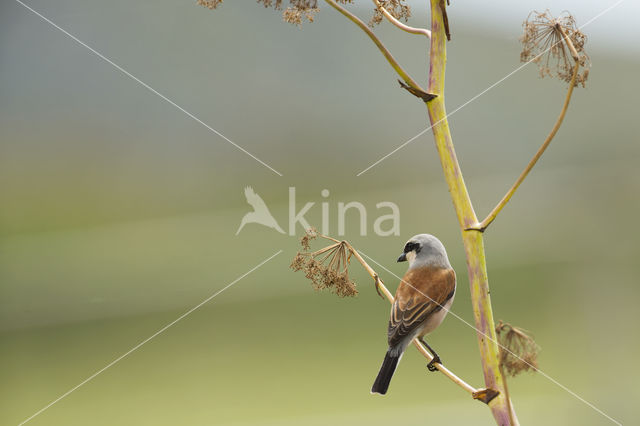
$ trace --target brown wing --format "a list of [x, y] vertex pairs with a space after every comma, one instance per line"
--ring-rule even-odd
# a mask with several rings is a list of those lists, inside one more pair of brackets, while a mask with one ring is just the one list
[[410, 335], [433, 313], [441, 309], [444, 304], [453, 296], [456, 284], [455, 273], [452, 269], [446, 269], [430, 267], [411, 269], [405, 275], [396, 292], [395, 299], [392, 307], [388, 330], [388, 342], [390, 347], [396, 346], [405, 338]]

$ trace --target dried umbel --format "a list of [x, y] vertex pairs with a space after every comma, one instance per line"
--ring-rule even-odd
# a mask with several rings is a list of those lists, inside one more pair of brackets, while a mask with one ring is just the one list
[[524, 371], [536, 371], [538, 367], [537, 359], [539, 348], [532, 337], [526, 334], [523, 330], [506, 323], [500, 321], [496, 327], [496, 331], [500, 348], [500, 355], [499, 360], [500, 366], [505, 373], [514, 376]]
[[541, 12], [533, 11], [523, 24], [524, 33], [521, 39], [523, 46], [521, 54], [521, 62], [527, 62], [531, 61], [538, 64], [541, 77], [550, 76], [555, 76], [567, 82], [571, 82], [575, 66], [582, 67], [582, 72], [577, 73], [575, 85], [582, 84], [583, 88], [588, 77], [589, 57], [584, 51], [586, 40], [585, 34], [580, 31], [572, 15], [567, 12], [555, 19], [549, 11]]
[[[319, 10], [318, 5], [318, 0], [289, 0], [288, 5], [282, 12], [282, 16], [284, 21], [301, 27], [304, 21], [313, 22], [316, 14]], [[398, 18], [403, 17], [407, 18], [410, 14], [409, 8], [401, 3], [405, 0], [385, 0], [381, 2], [386, 4], [393, 9], [393, 15], [397, 14]], [[276, 10], [283, 10], [284, 0], [257, 0], [257, 2], [268, 8], [272, 8]], [[223, 3], [223, 0], [197, 0], [197, 4], [213, 10]], [[334, 0], [342, 4], [352, 3], [353, 0]]]
[[205, 7], [211, 10], [216, 9], [219, 5], [223, 3], [223, 0], [197, 0], [197, 4], [201, 6]]
[[394, 17], [399, 20], [405, 19], [405, 23], [411, 15], [411, 10], [410, 6], [405, 3], [405, 0], [377, 0], [376, 8], [374, 10], [374, 14], [369, 22], [369, 26], [373, 27], [374, 26], [381, 23], [383, 19], [383, 15], [380, 9], [380, 7], [385, 9]]
[[297, 25], [298, 27], [302, 27], [303, 19], [310, 23], [314, 21], [315, 15], [319, 10], [318, 8], [301, 8], [297, 6], [291, 6], [284, 10], [283, 15], [283, 20], [286, 22]]
[[[301, 244], [304, 251], [297, 253], [289, 267], [295, 271], [304, 271], [305, 277], [311, 281], [315, 290], [329, 289], [340, 297], [352, 297], [358, 294], [355, 283], [349, 279], [348, 270], [351, 257], [351, 249], [346, 241], [338, 241], [317, 233], [315, 229], [311, 228], [307, 232], [301, 239]], [[334, 243], [315, 252], [310, 252], [310, 241], [319, 236], [334, 242]]]

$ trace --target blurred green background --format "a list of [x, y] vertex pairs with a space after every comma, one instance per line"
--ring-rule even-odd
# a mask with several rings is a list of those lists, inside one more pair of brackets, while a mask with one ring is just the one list
[[[28, 4], [285, 175], [277, 176], [12, 0], [5, 0], [0, 7], [0, 424], [18, 424], [279, 250], [281, 254], [30, 421], [34, 425], [169, 425], [182, 424], [279, 425], [494, 424], [489, 411], [439, 374], [428, 374], [423, 357], [409, 349], [385, 398], [368, 394], [384, 354], [389, 305], [376, 296], [368, 276], [356, 265], [351, 269], [361, 296], [347, 300], [314, 291], [301, 275], [287, 269], [299, 239], [251, 223], [235, 236], [241, 218], [249, 210], [242, 189], [251, 184], [283, 227], [287, 228], [289, 187], [296, 187], [298, 210], [305, 202], [316, 202], [306, 219], [320, 226], [322, 201], [330, 203], [330, 233], [337, 234], [337, 202], [359, 201], [368, 208], [368, 236], [360, 236], [355, 215], [348, 217], [346, 239], [399, 275], [407, 265], [393, 263], [407, 238], [422, 231], [436, 234], [446, 245], [460, 281], [453, 312], [473, 323], [461, 240], [430, 132], [359, 177], [355, 175], [427, 126], [426, 112], [420, 102], [398, 89], [395, 76], [365, 36], [331, 9], [322, 9], [315, 23], [300, 30], [282, 22], [277, 13], [250, 2], [229, 2], [213, 13], [190, 2], [150, 1], [33, 1]], [[543, 159], [485, 237], [495, 317], [532, 331], [540, 347], [540, 370], [622, 423], [633, 424], [638, 414], [638, 279], [640, 191], [637, 90], [638, 47], [604, 35], [634, 30], [625, 3], [583, 30], [597, 34], [589, 51], [593, 64], [587, 88], [577, 90], [564, 126]], [[564, 83], [538, 77], [536, 67], [528, 66], [449, 118], [459, 158], [479, 216], [489, 211], [515, 179], [552, 125], [564, 96]], [[520, 25], [526, 14], [472, 14], [472, 2], [460, 0], [449, 8], [454, 40], [448, 46], [447, 104], [450, 112], [518, 66]], [[508, 382], [521, 424], [588, 425], [612, 424], [609, 420], [540, 374], [525, 374]], [[479, 388], [482, 382], [475, 331], [451, 315], [429, 340], [452, 370]], [[425, 81], [426, 41], [383, 25], [377, 30], [416, 78]], [[397, 203], [401, 213], [401, 236], [377, 237], [371, 231], [381, 200]], [[602, 5], [576, 17], [584, 22], [606, 7]], [[426, 16], [416, 9], [412, 23], [422, 26]], [[397, 279], [379, 269], [392, 291]], [[540, 3], [530, 0], [524, 10], [535, 9]], [[368, 18], [370, 6], [357, 12]]]

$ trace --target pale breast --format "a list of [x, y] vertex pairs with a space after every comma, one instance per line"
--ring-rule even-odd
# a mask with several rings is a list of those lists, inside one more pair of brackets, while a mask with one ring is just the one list
[[443, 305], [443, 308], [432, 314], [426, 319], [420, 327], [420, 331], [418, 336], [422, 337], [436, 329], [442, 322], [446, 316], [453, 302], [455, 294]]

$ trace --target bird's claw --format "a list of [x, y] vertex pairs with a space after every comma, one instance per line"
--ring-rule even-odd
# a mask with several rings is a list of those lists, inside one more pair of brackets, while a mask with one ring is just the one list
[[434, 364], [436, 363], [442, 365], [442, 363], [439, 357], [440, 356], [435, 356], [427, 365], [428, 370], [432, 372], [434, 372], [438, 370], [436, 366]]
[[380, 290], [380, 287], [381, 281], [377, 274], [376, 274], [374, 278], [375, 283], [374, 283], [376, 291], [379, 296], [384, 299], [384, 297]]

